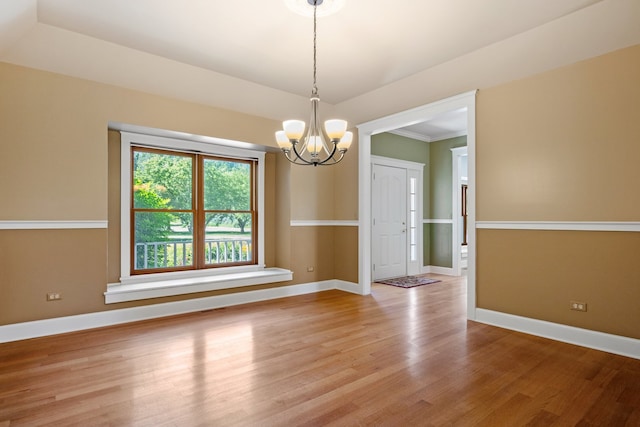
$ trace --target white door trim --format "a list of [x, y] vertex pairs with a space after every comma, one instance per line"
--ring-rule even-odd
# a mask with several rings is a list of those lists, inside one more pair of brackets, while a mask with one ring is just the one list
[[371, 163], [379, 165], [394, 167], [410, 170], [415, 170], [420, 171], [424, 169], [425, 164], [423, 163], [409, 161], [398, 159], [375, 155], [371, 155]]
[[475, 201], [475, 170], [476, 124], [475, 120], [476, 112], [475, 104], [477, 90], [465, 93], [358, 125], [359, 145], [359, 275], [358, 292], [364, 295], [371, 294], [371, 190], [371, 139], [372, 135], [397, 129], [408, 125], [422, 122], [438, 114], [466, 107], [467, 116], [468, 176], [469, 174], [468, 191], [469, 214], [468, 219], [469, 235], [467, 291], [467, 318], [474, 320], [476, 316], [476, 268], [475, 264], [476, 254]]
[[461, 268], [460, 264], [461, 254], [461, 245], [462, 243], [460, 237], [459, 214], [461, 210], [461, 198], [462, 194], [461, 189], [461, 182], [459, 170], [460, 160], [461, 157], [468, 155], [468, 150], [466, 146], [451, 149], [452, 155], [452, 227], [452, 274], [456, 276], [461, 276]]

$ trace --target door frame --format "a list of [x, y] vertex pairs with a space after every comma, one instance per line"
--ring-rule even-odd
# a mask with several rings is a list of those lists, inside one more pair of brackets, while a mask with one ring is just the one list
[[461, 231], [459, 224], [459, 214], [462, 208], [461, 200], [462, 196], [460, 173], [460, 163], [461, 157], [466, 156], [468, 161], [468, 150], [467, 146], [451, 148], [452, 158], [452, 244], [452, 274], [459, 277], [461, 273], [460, 259], [461, 261], [461, 248], [462, 242], [460, 238]]
[[358, 234], [359, 248], [359, 279], [357, 292], [363, 295], [367, 295], [371, 293], [371, 196], [371, 136], [377, 134], [424, 121], [438, 114], [462, 108], [467, 110], [467, 136], [468, 158], [468, 206], [469, 210], [468, 221], [469, 240], [468, 245], [467, 307], [467, 318], [472, 320], [476, 319], [476, 264], [475, 177], [476, 143], [476, 90], [468, 92], [358, 125], [359, 177], [359, 230]]
[[[423, 251], [423, 196], [424, 174], [424, 163], [415, 162], [375, 155], [370, 155], [371, 174], [373, 174], [373, 165], [385, 166], [398, 168], [406, 170], [406, 190], [407, 194], [406, 203], [406, 220], [407, 230], [410, 230], [410, 216], [411, 212], [410, 193], [410, 179], [415, 177], [417, 181], [416, 194], [416, 211], [417, 219], [416, 224], [417, 232], [417, 259], [412, 261], [410, 255], [410, 247], [411, 243], [410, 236], [410, 231], [407, 235], [405, 248], [406, 260], [406, 274], [411, 275], [420, 274], [422, 269]], [[371, 180], [370, 192], [373, 194], [372, 189], [373, 183]], [[373, 207], [373, 198], [370, 206]], [[371, 233], [373, 233], [373, 227], [371, 227]]]

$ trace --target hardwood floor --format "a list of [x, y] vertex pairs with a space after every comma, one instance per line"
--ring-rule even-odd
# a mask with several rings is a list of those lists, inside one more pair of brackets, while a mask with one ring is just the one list
[[410, 289], [374, 284], [372, 296], [365, 297], [332, 291], [192, 314], [0, 345], [0, 425], [153, 426], [359, 426], [443, 426], [640, 426], [640, 361], [467, 321], [465, 317], [465, 280], [440, 277], [443, 282]]

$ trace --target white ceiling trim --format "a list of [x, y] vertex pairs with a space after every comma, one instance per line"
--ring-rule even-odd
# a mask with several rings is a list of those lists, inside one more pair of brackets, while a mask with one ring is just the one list
[[464, 130], [460, 130], [458, 131], [452, 132], [442, 135], [433, 138], [431, 141], [432, 142], [440, 141], [458, 137], [465, 136], [467, 135], [467, 131], [465, 128]]
[[402, 129], [395, 129], [397, 130], [392, 130], [387, 133], [389, 133], [404, 137], [421, 141], [426, 142], [432, 142], [433, 140], [428, 136], [420, 134], [419, 133], [406, 130]]

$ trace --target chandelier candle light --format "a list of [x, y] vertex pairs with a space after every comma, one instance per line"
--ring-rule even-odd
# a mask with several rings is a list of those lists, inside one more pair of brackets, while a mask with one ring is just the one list
[[341, 161], [351, 144], [353, 137], [352, 132], [347, 132], [347, 121], [338, 119], [332, 119], [324, 122], [324, 132], [321, 127], [318, 109], [320, 100], [316, 83], [316, 35], [317, 7], [322, 4], [324, 0], [306, 0], [313, 8], [313, 87], [311, 97], [311, 112], [310, 123], [308, 128], [303, 120], [287, 120], [283, 122], [283, 130], [275, 132], [276, 142], [288, 160], [295, 164], [319, 166], [317, 165], [333, 165]]

